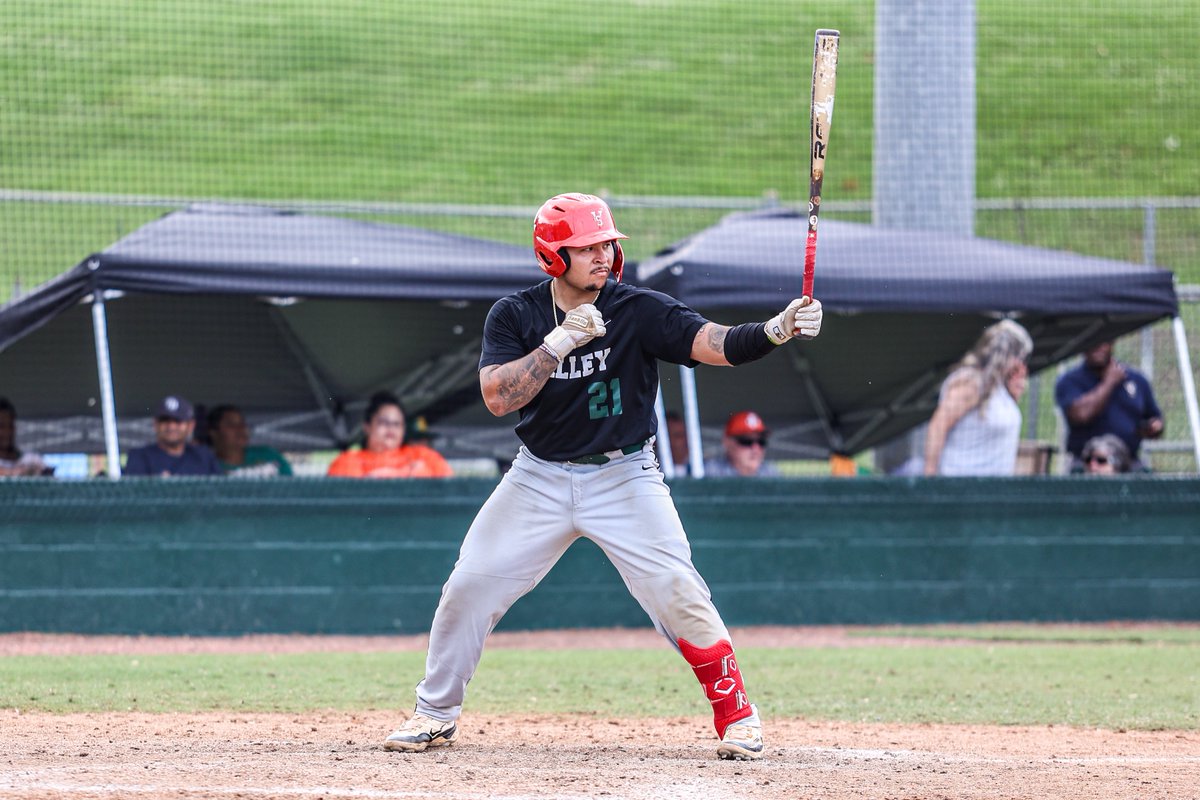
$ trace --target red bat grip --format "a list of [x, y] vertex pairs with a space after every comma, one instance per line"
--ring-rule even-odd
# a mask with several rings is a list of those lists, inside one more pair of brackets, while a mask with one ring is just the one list
[[812, 297], [815, 272], [815, 260], [817, 237], [817, 232], [814, 230], [809, 230], [807, 237], [805, 255], [802, 290], [802, 296]]

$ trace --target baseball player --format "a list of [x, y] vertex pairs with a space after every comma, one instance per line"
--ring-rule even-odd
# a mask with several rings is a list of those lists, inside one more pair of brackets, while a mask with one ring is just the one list
[[562, 194], [548, 200], [535, 216], [533, 240], [536, 259], [550, 279], [497, 301], [486, 319], [480, 367], [481, 392], [488, 409], [498, 417], [518, 410], [517, 433], [523, 443], [511, 467], [477, 515], [466, 536], [433, 618], [424, 679], [417, 685], [415, 714], [385, 740], [386, 750], [414, 752], [455, 743], [465, 691], [481, 657], [486, 638], [513, 603], [536, 586], [577, 537], [588, 537], [602, 549], [657, 629], [689, 663], [712, 706], [720, 759], [758, 760], [764, 750], [758, 709], [749, 702], [729, 633], [710, 598], [710, 591], [692, 564], [690, 547], [653, 450], [658, 359], [677, 364], [739, 365], [762, 357], [793, 338], [815, 338], [822, 324], [821, 303], [807, 297], [795, 299], [773, 319], [728, 327], [711, 322], [665, 294], [620, 283], [624, 258], [610, 208], [599, 198], [583, 194]]

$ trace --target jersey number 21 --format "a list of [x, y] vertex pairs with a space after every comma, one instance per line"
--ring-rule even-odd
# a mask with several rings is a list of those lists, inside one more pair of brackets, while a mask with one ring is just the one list
[[595, 382], [588, 386], [589, 401], [588, 406], [590, 419], [598, 419], [622, 414], [622, 408], [619, 378], [614, 378], [606, 383], [602, 381]]

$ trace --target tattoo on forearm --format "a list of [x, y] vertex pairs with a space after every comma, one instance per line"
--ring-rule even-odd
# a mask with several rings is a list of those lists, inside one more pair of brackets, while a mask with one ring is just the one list
[[710, 324], [706, 333], [707, 343], [710, 348], [716, 353], [723, 354], [726, 335], [729, 329], [728, 327], [714, 324]]
[[538, 392], [542, 389], [557, 366], [557, 362], [550, 356], [539, 349], [522, 358], [499, 367], [496, 376], [498, 380], [496, 386], [497, 393], [510, 411], [520, 408], [529, 403]]

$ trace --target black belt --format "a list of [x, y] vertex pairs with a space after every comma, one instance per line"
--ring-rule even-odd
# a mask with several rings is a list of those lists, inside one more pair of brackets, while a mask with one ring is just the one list
[[642, 450], [650, 439], [646, 439], [639, 442], [614, 450], [575, 457], [567, 459], [566, 463], [588, 465], [603, 465], [620, 456], [633, 454]]

